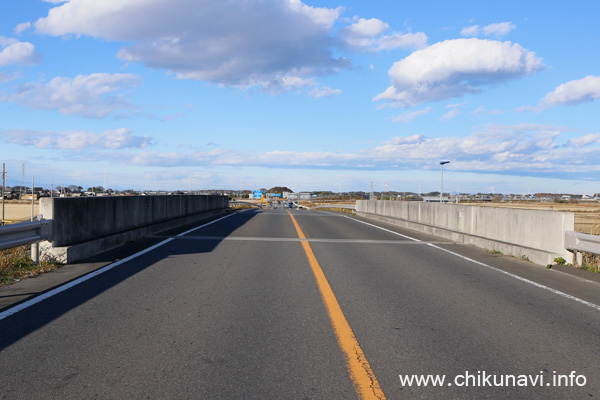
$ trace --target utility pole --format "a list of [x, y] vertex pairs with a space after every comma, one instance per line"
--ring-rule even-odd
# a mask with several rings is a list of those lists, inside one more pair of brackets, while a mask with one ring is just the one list
[[5, 221], [5, 173], [6, 175], [5, 167], [5, 163], [3, 163], [2, 180], [2, 225], [4, 225]]
[[22, 197], [23, 185], [24, 187], [25, 169], [25, 163], [26, 162], [22, 161], [22, 180], [20, 190], [20, 194], [19, 199], [20, 201]]
[[34, 188], [35, 180], [33, 176], [32, 178], [32, 182], [31, 199], [31, 221], [35, 220], [34, 219]]
[[370, 195], [369, 199], [372, 200], [373, 200], [374, 196], [373, 185], [373, 180], [371, 177], [370, 184]]
[[[37, 264], [39, 260], [39, 249], [38, 242], [33, 242], [35, 243], [31, 243], [30, 254], [33, 263]], [[34, 220], [34, 199], [35, 179], [36, 178], [32, 177], [31, 206], [31, 222], [35, 221]]]

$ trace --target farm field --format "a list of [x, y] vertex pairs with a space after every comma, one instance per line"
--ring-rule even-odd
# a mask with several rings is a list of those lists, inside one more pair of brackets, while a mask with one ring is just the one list
[[[31, 201], [6, 200], [4, 204], [5, 209], [4, 214], [5, 222], [8, 224], [30, 220], [31, 216]], [[34, 216], [38, 215], [39, 211], [39, 202], [34, 200]], [[2, 212], [0, 207], [0, 220]]]

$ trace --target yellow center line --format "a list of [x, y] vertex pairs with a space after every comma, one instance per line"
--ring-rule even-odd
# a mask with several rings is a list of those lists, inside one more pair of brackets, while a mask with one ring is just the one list
[[[340, 348], [345, 356], [348, 371], [354, 387], [359, 399], [384, 399], [386, 398], [373, 371], [348, 322], [307, 240], [301, 242], [307, 257], [315, 278]], [[293, 215], [288, 211], [300, 239], [307, 239], [299, 226]]]

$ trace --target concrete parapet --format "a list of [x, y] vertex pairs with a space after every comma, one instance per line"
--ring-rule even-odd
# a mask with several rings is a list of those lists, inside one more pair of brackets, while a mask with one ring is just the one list
[[125, 243], [154, 233], [225, 212], [228, 206], [228, 196], [188, 195], [179, 196], [135, 196], [68, 198], [43, 198], [40, 203], [40, 212], [44, 219], [53, 219], [52, 239], [40, 246], [43, 249], [63, 262], [73, 262], [119, 246]]
[[562, 257], [572, 263], [572, 255], [565, 247], [564, 231], [574, 230], [574, 213], [539, 210], [529, 210], [510, 208], [499, 208], [449, 204], [368, 200], [357, 201], [356, 208], [358, 216], [377, 217], [377, 219], [450, 239], [457, 242], [466, 243], [499, 251], [520, 258], [526, 258], [533, 262], [543, 265], [552, 264], [555, 257]]

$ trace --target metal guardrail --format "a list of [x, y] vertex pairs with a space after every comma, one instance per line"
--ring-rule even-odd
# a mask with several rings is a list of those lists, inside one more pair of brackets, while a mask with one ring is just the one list
[[29, 222], [7, 225], [0, 227], [0, 250], [38, 242], [38, 241], [51, 239], [52, 235], [52, 220], [43, 220], [41, 221], [37, 221]]
[[585, 234], [577, 232], [571, 231], [565, 231], [565, 246], [567, 250], [597, 254], [600, 254], [600, 236], [594, 235]]

